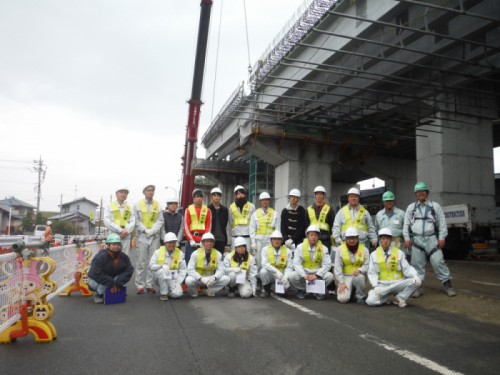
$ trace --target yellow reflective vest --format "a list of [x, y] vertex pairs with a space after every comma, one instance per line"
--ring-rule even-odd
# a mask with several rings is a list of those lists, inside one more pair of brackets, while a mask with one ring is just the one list
[[343, 265], [343, 273], [346, 274], [351, 275], [354, 271], [358, 269], [363, 265], [365, 258], [364, 244], [358, 242], [358, 248], [355, 254], [355, 263], [351, 263], [350, 253], [345, 242], [341, 243], [341, 257]]
[[122, 228], [124, 228], [128, 222], [129, 219], [132, 211], [130, 205], [126, 203], [125, 204], [123, 215], [121, 214], [119, 205], [116, 201], [112, 201], [110, 207], [111, 211], [113, 215], [113, 218], [114, 222]]
[[189, 228], [191, 232], [196, 231], [204, 231], [205, 229], [205, 224], [207, 216], [208, 208], [206, 205], [202, 205], [201, 209], [200, 210], [200, 217], [198, 218], [195, 206], [191, 204], [188, 208], [190, 215], [191, 220], [190, 227], [191, 228]]
[[234, 268], [235, 267], [239, 267], [243, 270], [244, 270], [248, 271], [250, 264], [251, 257], [249, 254], [247, 261], [242, 262], [240, 266], [238, 263], [239, 262], [234, 261], [233, 258], [235, 254], [235, 253], [234, 249], [230, 254], [230, 266]]
[[241, 214], [235, 203], [234, 202], [230, 205], [230, 209], [232, 214], [234, 218], [234, 220], [231, 224], [233, 228], [239, 225], [246, 226], [250, 225], [250, 218], [249, 211], [250, 213], [251, 204], [252, 203], [248, 202], [244, 205]]
[[[179, 268], [180, 263], [181, 253], [180, 249], [176, 248], [175, 248], [173, 252], [173, 254], [171, 262], [169, 266], [170, 271], [171, 270], [178, 270]], [[166, 257], [166, 251], [167, 251], [165, 246], [161, 246], [159, 250], [157, 260], [157, 264], [162, 265], [164, 264]]]
[[258, 209], [256, 212], [257, 220], [259, 224], [259, 226], [256, 231], [257, 236], [258, 235], [264, 235], [271, 234], [274, 229], [272, 226], [271, 226], [274, 214], [274, 210], [272, 208], [268, 208], [267, 212], [264, 216], [262, 209]]
[[307, 238], [303, 240], [302, 248], [302, 252], [303, 260], [302, 264], [304, 268], [311, 269], [316, 269], [322, 267], [322, 261], [324, 253], [323, 250], [323, 246], [320, 240], [316, 243], [315, 257], [314, 262], [311, 258], [310, 248], [308, 239]]
[[276, 264], [276, 258], [274, 246], [270, 245], [267, 248], [267, 250], [268, 260], [271, 265], [275, 267], [281, 272], [283, 273], [286, 267], [287, 263], [287, 249], [285, 246], [281, 246], [279, 254], [278, 264]]
[[326, 231], [330, 231], [330, 227], [328, 223], [326, 223], [327, 215], [330, 209], [330, 207], [328, 204], [324, 204], [318, 218], [316, 218], [316, 214], [315, 210], [313, 206], [309, 206], [308, 209], [308, 215], [310, 220], [310, 224], [312, 225], [316, 225], [322, 230]]
[[349, 207], [349, 205], [345, 205], [342, 209], [343, 214], [345, 222], [341, 227], [341, 232], [344, 233], [350, 227], [354, 227], [359, 230], [367, 232], [368, 228], [366, 224], [363, 221], [364, 217], [366, 213], [364, 206], [360, 205], [355, 218], [353, 222]]
[[159, 210], [159, 206], [157, 201], [153, 199], [151, 210], [152, 211], [148, 213], [148, 206], [144, 198], [139, 201], [139, 206], [141, 214], [142, 220], [142, 222], [146, 228], [151, 229], [153, 226], [158, 216]]
[[217, 258], [218, 251], [214, 249], [211, 250], [210, 261], [206, 268], [205, 265], [205, 250], [202, 248], [198, 248], [196, 255], [196, 271], [201, 275], [210, 275], [214, 273], [217, 268], [218, 264], [218, 256]]
[[380, 246], [376, 250], [376, 259], [380, 272], [379, 276], [379, 280], [386, 280], [390, 281], [403, 279], [403, 275], [401, 271], [402, 270], [398, 270], [398, 253], [399, 249], [396, 247], [392, 247], [390, 250], [390, 254], [387, 261], [385, 255], [384, 249]]

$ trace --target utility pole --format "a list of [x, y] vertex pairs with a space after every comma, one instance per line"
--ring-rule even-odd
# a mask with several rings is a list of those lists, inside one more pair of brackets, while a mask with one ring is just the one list
[[36, 159], [32, 161], [36, 164], [33, 168], [34, 171], [38, 173], [38, 182], [36, 186], [37, 194], [37, 213], [41, 212], [40, 211], [41, 190], [41, 186], [45, 179], [47, 167], [43, 162], [40, 155], [38, 162]]

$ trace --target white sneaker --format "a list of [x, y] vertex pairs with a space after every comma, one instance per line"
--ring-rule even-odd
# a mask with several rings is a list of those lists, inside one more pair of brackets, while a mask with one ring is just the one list
[[401, 300], [397, 297], [396, 296], [393, 302], [393, 303], [401, 308], [403, 308], [407, 306], [406, 302], [402, 300]]
[[104, 301], [104, 299], [102, 295], [94, 294], [94, 303], [97, 304], [102, 304]]
[[198, 293], [196, 290], [194, 293], [190, 293], [190, 296], [193, 298], [197, 298], [198, 297]]
[[209, 289], [205, 289], [204, 292], [204, 294], [208, 297], [215, 297], [215, 293]]

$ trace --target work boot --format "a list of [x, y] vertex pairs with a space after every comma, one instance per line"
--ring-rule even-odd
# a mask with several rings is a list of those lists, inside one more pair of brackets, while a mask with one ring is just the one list
[[266, 284], [268, 285], [263, 285], [263, 287], [259, 296], [259, 297], [264, 298], [270, 297], [271, 289], [271, 284]]
[[304, 299], [306, 295], [306, 292], [303, 290], [298, 290], [296, 293], [296, 297], [300, 299]]
[[451, 297], [456, 296], [457, 293], [456, 292], [452, 286], [451, 284], [451, 280], [446, 280], [448, 281], [443, 282], [444, 289], [447, 295]]
[[393, 301], [394, 304], [402, 308], [406, 307], [407, 305], [405, 301], [396, 296], [394, 300]]
[[160, 295], [160, 300], [163, 301], [168, 301], [169, 299], [168, 295], [164, 294]]
[[235, 296], [235, 288], [233, 287], [229, 287], [229, 291], [228, 296], [230, 298], [234, 298]]
[[96, 293], [94, 295], [94, 303], [99, 304], [103, 303], [104, 301], [103, 295], [100, 295]]
[[423, 295], [423, 287], [422, 289], [421, 287], [416, 290], [415, 291], [412, 295], [412, 298], [418, 298]]
[[314, 293], [314, 296], [317, 298], [315, 299], [322, 300], [326, 299], [326, 295], [324, 294]]

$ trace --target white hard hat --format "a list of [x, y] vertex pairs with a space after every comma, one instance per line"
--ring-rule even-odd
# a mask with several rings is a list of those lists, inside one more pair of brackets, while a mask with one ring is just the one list
[[313, 224], [314, 225], [310, 225], [306, 230], [306, 234], [308, 234], [310, 232], [315, 232], [320, 233], [320, 230], [318, 226]]
[[126, 191], [128, 195], [129, 191], [129, 190], [126, 186], [125, 188], [122, 184], [122, 187], [118, 188], [116, 191], [116, 193], [120, 191]]
[[246, 190], [243, 186], [239, 185], [237, 185], [234, 189], [234, 193], [235, 193], [239, 190], [244, 190], [242, 191], [246, 192]]
[[164, 242], [177, 242], [177, 237], [174, 233], [170, 232], [168, 233], [166, 233], [164, 237]]
[[235, 248], [239, 246], [245, 245], [245, 246], [247, 245], [246, 240], [242, 237], [241, 236], [236, 238], [235, 237], [234, 246]]
[[316, 186], [314, 190], [314, 193], [320, 192], [326, 194], [326, 191], [324, 187], [320, 185], [321, 186]]
[[215, 187], [211, 190], [211, 194], [215, 194], [216, 193], [222, 195], [222, 192], [220, 188], [216, 187]]
[[359, 237], [359, 234], [357, 229], [353, 227], [351, 227], [347, 229], [345, 233], [345, 237]]
[[211, 240], [215, 241], [215, 238], [212, 233], [209, 232], [204, 234], [203, 235], [201, 239], [201, 241], [207, 240]]
[[379, 236], [388, 236], [392, 237], [392, 230], [391, 232], [390, 228], [382, 228], [378, 233]]
[[358, 189], [354, 187], [352, 188], [350, 188], [347, 194], [347, 195], [352, 194], [360, 196], [360, 192], [359, 189]]
[[168, 197], [166, 201], [167, 205], [169, 203], [177, 203], [178, 205], [178, 199], [175, 197]]
[[259, 196], [259, 200], [267, 199], [271, 199], [270, 195], [268, 195], [270, 194], [266, 192], [262, 192]]
[[270, 237], [271, 239], [276, 238], [284, 239], [283, 238], [283, 236], [281, 232], [277, 230], [275, 230], [275, 231], [271, 233]]
[[45, 225], [50, 225], [53, 223], [51, 221], [47, 221], [47, 224]]
[[295, 196], [300, 198], [301, 196], [301, 191], [295, 188], [293, 189], [291, 189], [289, 193], [289, 196]]

